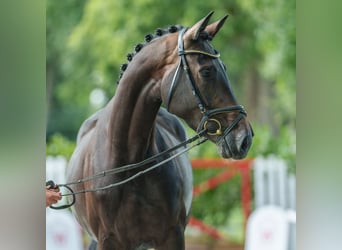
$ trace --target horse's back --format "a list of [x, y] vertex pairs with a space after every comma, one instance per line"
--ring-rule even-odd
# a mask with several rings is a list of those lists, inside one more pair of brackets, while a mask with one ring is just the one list
[[95, 127], [97, 123], [99, 116], [102, 111], [102, 109], [93, 114], [84, 121], [81, 126], [78, 132], [77, 137], [77, 143], [79, 143], [82, 138], [83, 137]]
[[157, 129], [159, 129], [160, 128], [166, 130], [169, 134], [170, 132], [175, 139], [175, 140], [182, 141], [186, 139], [186, 133], [184, 127], [178, 118], [174, 115], [168, 112], [163, 108], [160, 108], [156, 119], [157, 125]]

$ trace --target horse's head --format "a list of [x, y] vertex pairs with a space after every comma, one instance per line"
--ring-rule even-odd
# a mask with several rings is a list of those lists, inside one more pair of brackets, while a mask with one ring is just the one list
[[243, 107], [237, 103], [230, 85], [225, 66], [219, 58], [220, 54], [214, 49], [210, 43], [222, 26], [227, 18], [226, 16], [214, 23], [208, 25], [209, 20], [213, 12], [211, 12], [204, 18], [188, 29], [182, 29], [178, 34], [177, 47], [173, 56], [178, 58], [170, 69], [164, 75], [161, 85], [162, 98], [169, 111], [184, 119], [190, 127], [198, 132], [205, 131], [204, 134], [208, 139], [216, 143], [222, 157], [227, 158], [241, 159], [246, 157], [252, 142], [253, 131], [246, 117], [246, 112]]

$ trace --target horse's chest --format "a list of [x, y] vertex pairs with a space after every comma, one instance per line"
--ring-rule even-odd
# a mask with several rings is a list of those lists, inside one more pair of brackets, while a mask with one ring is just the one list
[[180, 213], [181, 213], [184, 206], [182, 203], [182, 197], [180, 197], [180, 193], [179, 187], [172, 187], [166, 188], [161, 185], [147, 185], [149, 184], [140, 186], [138, 185], [133, 185], [123, 190], [118, 212], [116, 218], [116, 226], [119, 230], [126, 231], [126, 233], [136, 238], [138, 234], [142, 237], [156, 236], [156, 234], [163, 234], [169, 230], [169, 228], [178, 223]]
[[131, 186], [124, 190], [122, 194], [121, 205], [120, 207], [123, 213], [127, 213], [131, 215], [140, 216], [150, 216], [154, 217], [167, 215], [168, 216], [173, 216], [180, 204], [178, 203], [182, 200], [180, 196], [179, 187], [172, 187], [166, 188], [162, 185], [147, 185], [149, 184], [141, 186], [139, 185]]

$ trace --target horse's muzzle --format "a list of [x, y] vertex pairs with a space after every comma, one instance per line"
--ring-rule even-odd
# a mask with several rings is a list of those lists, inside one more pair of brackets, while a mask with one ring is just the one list
[[244, 130], [242, 130], [230, 133], [227, 134], [222, 136], [222, 137], [217, 143], [218, 148], [220, 155], [224, 158], [242, 159], [246, 157], [252, 143], [252, 133], [253, 132], [248, 129]]

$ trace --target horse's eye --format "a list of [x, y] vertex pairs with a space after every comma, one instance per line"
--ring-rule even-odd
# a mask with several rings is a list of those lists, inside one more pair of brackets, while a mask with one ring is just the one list
[[215, 70], [216, 69], [212, 66], [208, 67], [205, 67], [200, 70], [200, 73], [202, 77], [207, 78], [212, 76]]

